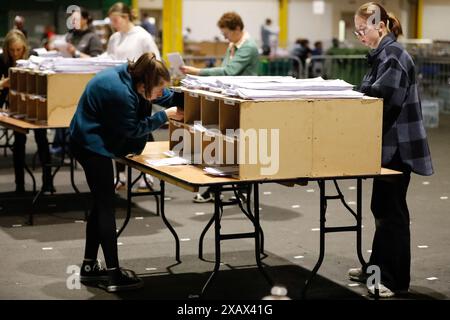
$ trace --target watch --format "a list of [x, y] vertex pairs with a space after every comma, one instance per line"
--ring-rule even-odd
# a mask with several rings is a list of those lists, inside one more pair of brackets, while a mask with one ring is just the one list
[[75, 50], [74, 54], [73, 55], [74, 58], [80, 58], [81, 54], [79, 50]]

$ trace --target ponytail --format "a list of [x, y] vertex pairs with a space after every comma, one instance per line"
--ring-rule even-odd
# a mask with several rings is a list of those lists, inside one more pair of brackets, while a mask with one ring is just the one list
[[396, 39], [400, 36], [403, 35], [403, 32], [401, 24], [397, 17], [391, 12], [388, 13], [388, 18], [387, 27], [389, 32], [393, 33]]

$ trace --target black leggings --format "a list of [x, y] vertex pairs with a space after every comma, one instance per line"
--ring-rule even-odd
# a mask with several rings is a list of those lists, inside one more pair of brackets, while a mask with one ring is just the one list
[[[15, 180], [16, 186], [23, 187], [24, 185], [25, 152], [25, 146], [27, 138], [25, 134], [16, 132], [14, 132], [13, 155], [13, 159], [15, 174]], [[44, 165], [50, 162], [50, 156], [47, 135], [46, 129], [39, 129], [34, 131], [34, 135], [37, 146], [38, 154], [39, 158], [42, 168], [42, 177], [43, 185], [49, 186], [52, 184], [51, 173], [51, 168]]]
[[89, 188], [93, 197], [93, 205], [88, 218], [86, 229], [85, 259], [97, 259], [98, 249], [101, 244], [107, 268], [114, 268], [119, 267], [117, 244], [117, 240], [115, 214], [114, 201], [115, 197], [114, 184], [114, 177], [112, 159], [92, 152], [78, 145], [75, 141], [71, 140], [70, 144], [72, 153], [77, 160], [82, 166], [84, 170]]
[[375, 219], [376, 226], [369, 265], [376, 265], [380, 267], [381, 273], [381, 281], [385, 286], [394, 291], [401, 290], [408, 290], [410, 282], [410, 266], [411, 262], [410, 239], [410, 217], [406, 199], [410, 178], [410, 171], [401, 162], [397, 154], [393, 160], [387, 167], [394, 170], [403, 171], [402, 175], [394, 176], [386, 178], [382, 177], [374, 179], [371, 203], [371, 209]]

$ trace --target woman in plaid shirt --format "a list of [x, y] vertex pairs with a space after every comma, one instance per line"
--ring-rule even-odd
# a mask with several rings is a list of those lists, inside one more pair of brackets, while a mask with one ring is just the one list
[[[390, 297], [399, 292], [407, 292], [410, 282], [410, 219], [406, 198], [411, 172], [426, 176], [434, 174], [425, 130], [422, 119], [421, 103], [418, 92], [414, 62], [405, 49], [396, 41], [398, 36], [402, 35], [402, 26], [394, 15], [389, 13], [378, 3], [371, 2], [360, 6], [355, 15], [355, 34], [362, 43], [372, 49], [368, 55], [370, 69], [364, 78], [360, 90], [367, 95], [384, 99], [383, 118], [382, 166], [402, 172], [399, 176], [374, 179], [371, 204], [371, 209], [375, 218], [376, 227], [370, 260], [366, 267], [372, 265], [380, 267], [381, 275], [379, 290], [380, 297]], [[354, 280], [365, 281], [367, 277], [365, 268], [349, 269], [349, 277]], [[375, 294], [375, 287], [368, 283], [369, 293]]]

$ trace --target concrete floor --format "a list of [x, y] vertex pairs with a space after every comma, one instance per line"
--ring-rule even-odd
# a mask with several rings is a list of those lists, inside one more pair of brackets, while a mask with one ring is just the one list
[[[213, 210], [212, 204], [195, 204], [191, 201], [193, 194], [167, 184], [166, 214], [181, 238], [181, 264], [175, 264], [173, 238], [159, 217], [155, 216], [155, 201], [151, 198], [137, 199], [133, 208], [133, 218], [119, 241], [119, 255], [123, 267], [132, 269], [144, 278], [145, 288], [139, 291], [116, 294], [109, 294], [97, 288], [83, 286], [71, 289], [71, 268], [80, 264], [84, 249], [83, 201], [73, 195], [69, 181], [69, 173], [65, 167], [56, 176], [57, 196], [43, 198], [40, 202], [34, 226], [26, 226], [26, 220], [32, 199], [18, 199], [7, 193], [14, 190], [14, 176], [10, 151], [7, 157], [0, 156], [0, 267], [0, 299], [185, 299], [199, 292], [213, 267], [210, 261], [202, 261], [197, 258], [199, 236]], [[450, 299], [450, 235], [449, 231], [450, 223], [450, 116], [441, 115], [440, 129], [429, 129], [429, 138], [436, 174], [431, 177], [413, 176], [408, 197], [412, 221], [412, 270], [411, 293], [400, 299]], [[289, 297], [299, 300], [303, 284], [318, 257], [319, 233], [314, 230], [319, 224], [318, 212], [319, 196], [317, 184], [311, 183], [305, 187], [289, 188], [274, 184], [262, 185], [260, 189], [261, 221], [265, 234], [266, 257], [263, 261], [269, 274], [275, 282], [285, 286]], [[270, 288], [254, 265], [253, 240], [229, 240], [222, 245], [223, 263], [220, 272], [206, 293], [205, 299], [259, 299], [269, 294]], [[347, 268], [358, 266], [355, 250], [355, 235], [346, 233], [327, 235], [325, 260], [307, 296], [312, 299], [365, 299], [368, 291], [362, 286], [351, 286], [346, 276]], [[364, 186], [364, 217], [363, 248], [367, 260], [375, 225], [369, 207], [371, 181], [365, 181]], [[236, 208], [227, 208], [223, 217], [222, 228], [224, 232], [251, 232], [251, 225]], [[328, 225], [343, 225], [352, 223], [351, 217], [337, 204], [329, 203]], [[125, 196], [122, 191], [117, 198], [117, 224], [122, 225], [126, 205]], [[205, 257], [211, 261], [214, 257], [213, 232], [209, 231], [205, 243]], [[354, 181], [340, 184], [349, 202], [355, 201]], [[87, 192], [83, 171], [79, 168], [76, 173], [77, 184], [83, 192]], [[29, 164], [35, 147], [31, 133], [28, 142]], [[157, 139], [163, 139], [168, 135], [164, 129], [156, 134]], [[40, 184], [40, 169], [35, 170]]]

